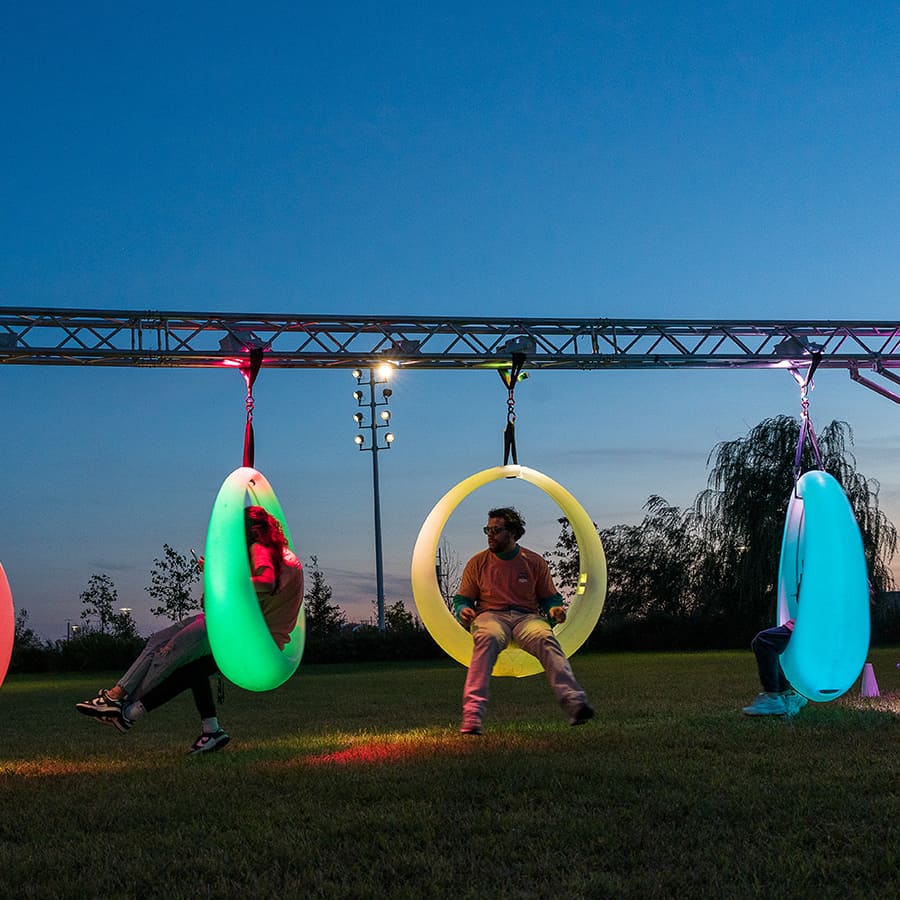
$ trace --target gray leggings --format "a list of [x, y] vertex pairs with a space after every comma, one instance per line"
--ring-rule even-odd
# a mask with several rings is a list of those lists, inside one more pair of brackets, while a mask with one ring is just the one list
[[137, 701], [160, 684], [176, 670], [198, 659], [211, 653], [205, 622], [205, 615], [201, 613], [151, 635], [139, 656], [119, 680], [118, 684], [124, 690], [131, 701]]

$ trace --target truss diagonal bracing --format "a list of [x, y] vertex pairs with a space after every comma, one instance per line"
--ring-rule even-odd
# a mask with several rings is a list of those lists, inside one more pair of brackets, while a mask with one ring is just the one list
[[812, 350], [821, 353], [820, 368], [845, 368], [861, 384], [869, 381], [858, 373], [863, 368], [891, 378], [887, 370], [900, 368], [900, 322], [836, 321], [779, 321], [492, 318], [240, 314], [60, 309], [0, 309], [0, 364], [99, 366], [206, 367], [234, 364], [251, 347], [264, 347], [264, 366], [286, 368], [353, 368], [388, 359], [406, 367], [459, 370], [503, 366], [515, 351], [525, 352], [527, 369], [706, 368], [766, 368], [804, 365]]

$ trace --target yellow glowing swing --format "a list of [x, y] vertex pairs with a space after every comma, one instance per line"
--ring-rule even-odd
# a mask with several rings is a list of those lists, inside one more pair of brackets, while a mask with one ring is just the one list
[[252, 420], [253, 401], [252, 386], [261, 364], [262, 349], [250, 349], [250, 365], [239, 364], [247, 386], [247, 418], [244, 447], [244, 465], [230, 474], [219, 490], [212, 512], [207, 534], [204, 571], [204, 591], [207, 631], [213, 655], [222, 674], [236, 684], [248, 690], [263, 691], [274, 689], [286, 681], [296, 670], [302, 657], [305, 643], [305, 611], [302, 603], [288, 643], [282, 650], [278, 648], [265, 622], [251, 578], [244, 513], [246, 496], [280, 522], [289, 549], [294, 549], [282, 509], [269, 482], [253, 465], [254, 447]]
[[[572, 494], [552, 479], [536, 470], [516, 465], [505, 465], [484, 470], [465, 479], [445, 494], [430, 512], [421, 529], [414, 549], [411, 574], [414, 597], [423, 625], [446, 653], [464, 665], [469, 666], [473, 649], [473, 640], [469, 632], [459, 624], [444, 602], [439, 588], [434, 562], [443, 529], [453, 510], [471, 493], [487, 483], [504, 478], [520, 478], [538, 487], [556, 502], [570, 522], [578, 544], [580, 569], [577, 593], [569, 607], [566, 621], [553, 629], [565, 655], [571, 656], [585, 641], [595, 626], [603, 607], [607, 583], [606, 561], [602, 544], [591, 519]], [[535, 657], [518, 648], [510, 647], [501, 653], [493, 671], [494, 675], [522, 677], [542, 672], [542, 666]]]
[[15, 617], [11, 591], [3, 566], [0, 563], [0, 685], [2, 685], [10, 663], [14, 639], [15, 625]]
[[[444, 602], [439, 587], [434, 563], [443, 529], [452, 513], [462, 500], [487, 483], [504, 478], [520, 478], [536, 486], [555, 501], [571, 524], [578, 545], [580, 568], [577, 592], [567, 611], [566, 621], [554, 627], [554, 632], [566, 657], [574, 654], [591, 633], [602, 611], [607, 588], [607, 572], [605, 554], [598, 534], [590, 517], [570, 492], [540, 471], [517, 465], [514, 434], [514, 387], [525, 356], [514, 353], [511, 373], [500, 372], [509, 391], [507, 428], [505, 435], [505, 464], [511, 453], [514, 463], [483, 470], [465, 479], [445, 494], [430, 512], [420, 530], [413, 552], [411, 576], [414, 599], [422, 622], [433, 638], [447, 654], [465, 666], [469, 665], [473, 650], [473, 640], [469, 632], [459, 624]], [[523, 677], [541, 672], [543, 667], [534, 656], [518, 648], [510, 647], [501, 652], [493, 671], [493, 675]]]

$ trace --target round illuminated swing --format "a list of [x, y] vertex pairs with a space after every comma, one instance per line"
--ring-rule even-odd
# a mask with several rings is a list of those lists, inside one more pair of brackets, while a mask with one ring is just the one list
[[795, 619], [794, 630], [780, 661], [785, 675], [796, 690], [811, 700], [825, 702], [837, 698], [849, 689], [862, 671], [869, 649], [870, 625], [867, 567], [859, 528], [844, 490], [836, 479], [824, 471], [808, 471], [799, 478], [787, 511], [779, 571], [778, 598], [778, 624]]
[[303, 653], [305, 641], [305, 613], [302, 605], [288, 644], [282, 649], [278, 648], [265, 622], [251, 578], [245, 523], [245, 498], [248, 493], [253, 504], [262, 507], [280, 523], [289, 547], [293, 547], [282, 509], [267, 479], [254, 468], [245, 465], [231, 473], [220, 488], [211, 515], [207, 536], [204, 566], [204, 589], [207, 630], [213, 654], [222, 674], [240, 687], [255, 691], [271, 690], [282, 684], [296, 671]]
[[[431, 511], [422, 526], [414, 548], [411, 573], [414, 598], [423, 624], [437, 643], [450, 656], [465, 666], [469, 665], [473, 650], [473, 638], [448, 609], [440, 592], [434, 562], [443, 528], [455, 508], [470, 494], [487, 483], [505, 478], [520, 478], [536, 486], [555, 501], [571, 524], [579, 548], [580, 572], [576, 596], [568, 608], [566, 621], [553, 628], [563, 652], [569, 657], [583, 644], [595, 626], [603, 607], [607, 582], [606, 560], [602, 544], [591, 519], [572, 494], [555, 481], [536, 470], [517, 465], [505, 465], [483, 470], [462, 481], [444, 495]], [[522, 677], [542, 672], [542, 666], [535, 657], [518, 648], [510, 647], [501, 652], [494, 669], [494, 675]]]
[[15, 629], [15, 617], [11, 591], [3, 566], [0, 563], [0, 685], [2, 685], [6, 675], [11, 658]]

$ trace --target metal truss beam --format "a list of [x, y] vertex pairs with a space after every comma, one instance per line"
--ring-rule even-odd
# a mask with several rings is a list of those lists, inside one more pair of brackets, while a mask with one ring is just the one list
[[264, 347], [264, 366], [282, 368], [361, 368], [388, 359], [409, 368], [456, 370], [495, 368], [508, 364], [514, 351], [525, 353], [528, 369], [574, 369], [785, 368], [809, 363], [811, 350], [821, 352], [820, 368], [845, 368], [862, 384], [859, 369], [869, 369], [890, 378], [887, 369], [900, 369], [900, 322], [842, 321], [782, 321], [490, 318], [240, 314], [62, 309], [19, 309], [0, 306], [0, 364], [76, 366], [207, 367], [239, 364], [250, 347]]

